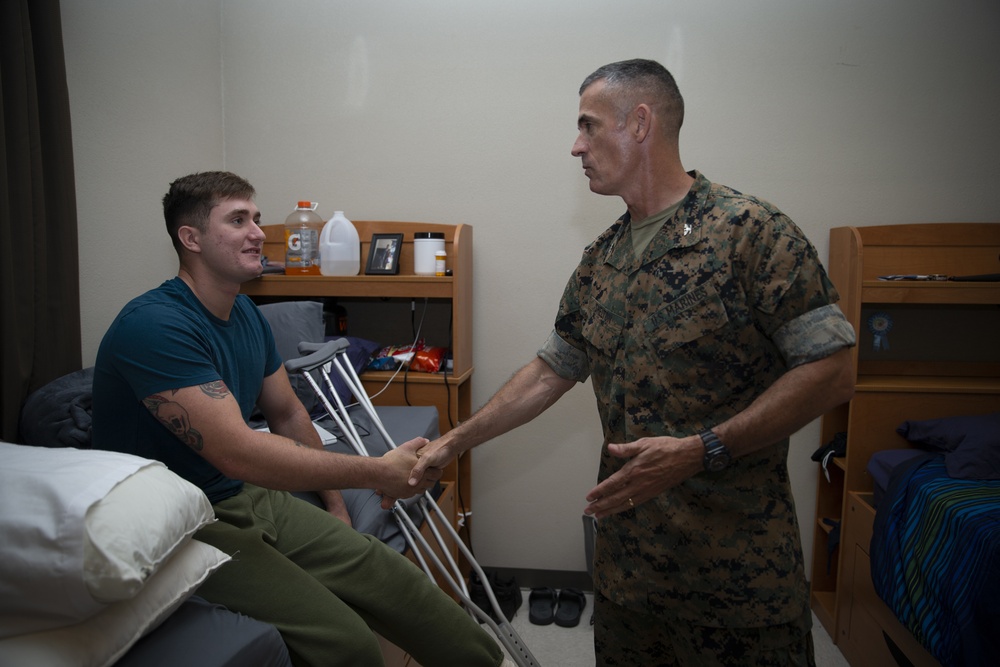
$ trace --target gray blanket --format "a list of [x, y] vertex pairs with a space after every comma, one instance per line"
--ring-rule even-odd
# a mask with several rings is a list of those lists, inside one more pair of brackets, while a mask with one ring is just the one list
[[20, 424], [21, 436], [24, 443], [39, 446], [87, 449], [91, 448], [91, 415], [94, 368], [90, 367], [66, 375], [51, 382], [29, 395], [22, 409]]

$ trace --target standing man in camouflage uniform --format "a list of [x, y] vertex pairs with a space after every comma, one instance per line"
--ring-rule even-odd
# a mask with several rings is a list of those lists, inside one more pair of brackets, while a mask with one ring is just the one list
[[811, 245], [794, 223], [773, 206], [683, 170], [677, 145], [684, 104], [671, 74], [656, 62], [637, 60], [605, 65], [585, 80], [580, 90], [579, 135], [571, 153], [581, 159], [593, 193], [622, 196], [628, 211], [587, 248], [562, 297], [553, 332], [535, 357], [469, 420], [423, 449], [414, 473], [415, 482], [428, 465], [439, 467], [456, 455], [534, 418], [577, 383], [591, 376], [604, 432], [598, 485], [588, 493], [585, 512], [600, 519], [595, 557], [595, 646], [599, 665], [812, 665], [811, 615], [795, 510], [786, 465], [790, 434], [853, 395], [853, 376], [849, 356], [855, 334], [835, 303], [838, 297]]

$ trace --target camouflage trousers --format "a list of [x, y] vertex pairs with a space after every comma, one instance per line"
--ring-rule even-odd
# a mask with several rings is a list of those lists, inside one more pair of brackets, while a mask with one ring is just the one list
[[703, 627], [666, 619], [660, 615], [623, 608], [595, 591], [594, 636], [596, 667], [815, 667], [813, 643], [811, 631], [812, 617], [808, 607], [801, 617], [785, 625], [757, 628], [729, 628]]

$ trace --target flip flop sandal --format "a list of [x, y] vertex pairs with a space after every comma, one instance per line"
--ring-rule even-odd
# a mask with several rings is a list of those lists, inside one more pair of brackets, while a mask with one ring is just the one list
[[533, 588], [529, 596], [529, 620], [532, 624], [539, 625], [548, 625], [552, 623], [554, 619], [554, 614], [557, 598], [556, 590], [546, 587], [541, 588]]
[[580, 620], [583, 608], [586, 606], [586, 599], [581, 590], [574, 588], [563, 588], [558, 595], [558, 608], [555, 614], [554, 622], [561, 627], [573, 627], [577, 626]]

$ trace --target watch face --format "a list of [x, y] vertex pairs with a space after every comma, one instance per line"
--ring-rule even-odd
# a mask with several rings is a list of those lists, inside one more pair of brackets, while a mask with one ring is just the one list
[[729, 463], [730, 457], [726, 454], [721, 452], [708, 458], [706, 467], [713, 472], [717, 472], [726, 468]]

